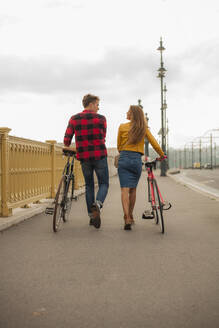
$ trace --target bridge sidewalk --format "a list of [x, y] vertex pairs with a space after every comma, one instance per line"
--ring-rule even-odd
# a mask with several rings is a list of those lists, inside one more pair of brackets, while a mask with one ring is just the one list
[[[219, 200], [219, 190], [216, 196], [216, 191], [211, 188], [207, 188], [200, 185], [197, 181], [190, 179], [183, 174], [168, 175], [171, 179], [168, 179], [164, 177], [160, 177], [160, 172], [158, 169], [155, 173], [161, 185], [161, 189], [163, 189], [165, 197], [168, 198], [171, 193], [168, 189], [175, 189], [178, 183], [193, 190], [198, 191], [204, 195], [208, 196], [213, 199]], [[30, 208], [22, 208], [14, 209], [12, 217], [3, 218], [5, 217], [0, 217], [0, 231], [10, 228], [10, 227], [44, 212], [47, 206], [50, 206], [54, 199], [43, 199], [40, 204], [30, 204]], [[84, 194], [86, 188], [83, 188], [75, 192], [79, 196]], [[145, 188], [145, 186], [142, 177], [140, 184], [139, 183], [140, 188], [138, 188], [138, 194], [140, 189]], [[174, 179], [175, 183], [170, 182]], [[143, 175], [146, 175], [146, 172], [143, 172]], [[113, 179], [110, 181], [114, 181]], [[145, 193], [145, 189], [143, 192]], [[175, 195], [175, 191], [173, 194]]]
[[136, 223], [131, 231], [123, 231], [123, 218], [118, 177], [111, 178], [109, 192], [101, 215], [103, 224], [99, 230], [89, 226], [85, 203], [85, 197], [81, 196], [71, 209], [72, 220], [65, 224], [62, 230], [56, 234], [52, 231], [52, 217], [40, 214], [29, 220], [1, 233], [0, 244], [0, 260], [2, 267], [0, 274], [1, 306], [0, 321], [5, 328], [17, 327], [28, 328], [45, 327], [112, 328], [158, 328], [183, 328], [218, 327], [219, 323], [218, 301], [219, 297], [218, 275], [219, 271], [219, 254], [218, 250], [219, 228], [218, 202], [207, 197], [167, 177], [160, 177], [157, 170], [157, 178], [162, 194], [173, 204], [172, 208], [164, 213], [166, 231], [163, 236], [152, 220], [141, 220], [142, 212], [147, 208], [146, 191], [146, 172], [143, 172], [137, 191], [137, 199], [134, 215]]
[[[2, 231], [11, 227], [12, 226], [17, 224], [44, 212], [46, 208], [47, 207], [51, 206], [51, 204], [53, 201], [53, 199], [42, 199], [39, 204], [35, 204], [31, 203], [29, 208], [17, 208], [13, 210], [13, 215], [9, 217], [0, 217], [0, 231]], [[75, 195], [79, 196], [85, 193], [85, 188], [81, 188], [80, 190], [75, 191]]]

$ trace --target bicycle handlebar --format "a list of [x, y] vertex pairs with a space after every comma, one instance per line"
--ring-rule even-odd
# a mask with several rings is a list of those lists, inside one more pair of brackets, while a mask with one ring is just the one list
[[162, 157], [156, 158], [153, 160], [149, 162], [144, 163], [147, 164], [145, 163], [149, 164], [154, 164], [158, 161], [162, 161], [168, 158], [167, 157], [165, 154], [165, 156], [161, 158]]
[[166, 159], [167, 158], [166, 154], [163, 158], [156, 158], [153, 160], [149, 162], [147, 162], [145, 163], [145, 167], [148, 167], [152, 169], [152, 167], [156, 168], [156, 162], [158, 161], [162, 161]]
[[156, 161], [162, 161], [168, 158], [167, 157], [165, 154], [165, 156], [157, 158], [156, 157]]

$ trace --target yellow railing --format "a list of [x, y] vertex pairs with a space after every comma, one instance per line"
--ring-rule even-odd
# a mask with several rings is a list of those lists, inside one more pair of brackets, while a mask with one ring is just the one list
[[[54, 198], [57, 190], [64, 166], [66, 162], [66, 158], [62, 154], [62, 146], [57, 144], [53, 139], [45, 142], [39, 142], [27, 139], [9, 136], [10, 128], [0, 128], [0, 216], [8, 216], [12, 215], [12, 208], [24, 207], [33, 202], [36, 202], [44, 198]], [[74, 168], [75, 178], [75, 188], [78, 189], [84, 185], [84, 180], [79, 161], [76, 160]]]

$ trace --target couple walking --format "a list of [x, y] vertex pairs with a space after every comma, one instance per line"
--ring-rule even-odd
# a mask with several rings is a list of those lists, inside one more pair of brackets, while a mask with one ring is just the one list
[[[69, 121], [65, 134], [64, 141], [64, 146], [69, 147], [74, 134], [76, 143], [77, 159], [80, 161], [85, 181], [87, 210], [91, 225], [98, 229], [101, 225], [100, 213], [109, 188], [109, 176], [107, 160], [107, 150], [105, 144], [107, 125], [105, 117], [97, 113], [99, 109], [99, 97], [89, 94], [84, 96], [82, 101], [84, 109], [83, 111], [72, 116]], [[121, 197], [124, 216], [124, 230], [130, 230], [134, 221], [133, 214], [136, 198], [136, 190], [142, 169], [142, 164], [141, 157], [144, 153], [144, 139], [147, 138], [149, 142], [162, 159], [164, 154], [158, 143], [149, 131], [145, 117], [141, 107], [137, 106], [130, 106], [126, 118], [131, 122], [120, 125], [118, 132], [117, 143], [117, 148], [120, 154], [118, 164], [118, 172], [121, 190]], [[98, 182], [98, 191], [95, 200], [94, 175], [95, 170]]]

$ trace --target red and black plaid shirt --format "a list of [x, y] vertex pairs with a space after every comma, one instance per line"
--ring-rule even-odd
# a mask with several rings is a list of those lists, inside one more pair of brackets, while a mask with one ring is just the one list
[[107, 126], [105, 117], [92, 111], [88, 110], [84, 110], [84, 111], [75, 115], [70, 118], [65, 134], [64, 141], [64, 146], [70, 146], [72, 138], [75, 134], [76, 149], [77, 153], [77, 159], [81, 161], [99, 160], [107, 156], [107, 152], [105, 144], [106, 130]]

